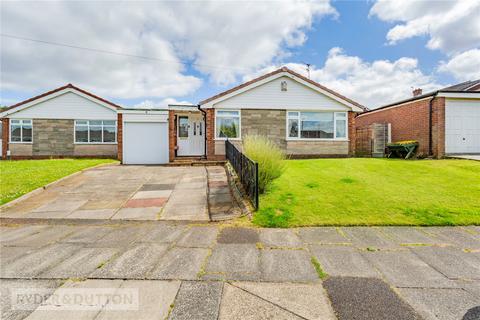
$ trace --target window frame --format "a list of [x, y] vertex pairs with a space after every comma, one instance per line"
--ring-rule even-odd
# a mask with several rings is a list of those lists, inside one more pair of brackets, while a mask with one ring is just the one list
[[[14, 144], [33, 144], [33, 119], [17, 118], [10, 118], [9, 121], [9, 129], [8, 127], [9, 133], [9, 138], [8, 136], [9, 143]], [[12, 141], [12, 121], [20, 121], [20, 133], [21, 141]], [[23, 121], [30, 121], [30, 123], [32, 134], [31, 141], [23, 141], [23, 125], [24, 125]]]
[[[75, 120], [74, 121], [74, 129], [73, 127], [74, 135], [74, 144], [83, 145], [93, 145], [97, 144], [106, 145], [112, 145], [117, 144], [118, 128], [118, 124], [116, 120], [91, 120], [81, 119], [77, 119]], [[101, 142], [91, 142], [90, 139], [90, 121], [101, 121]], [[87, 127], [87, 142], [77, 142], [76, 139], [76, 135], [77, 121], [86, 121], [87, 123], [86, 125], [82, 124], [78, 125], [81, 126]], [[115, 141], [111, 142], [104, 142], [104, 127], [114, 127], [115, 129]], [[104, 121], [113, 121], [115, 125], [104, 125]], [[98, 125], [91, 125], [94, 126], [100, 126]]]
[[[215, 109], [214, 127], [215, 133], [215, 140], [225, 141], [226, 140], [230, 140], [237, 141], [241, 140], [242, 135], [241, 134], [241, 110], [239, 109]], [[218, 117], [223, 118], [221, 117], [226, 118], [231, 117], [233, 116], [218, 116], [218, 111], [237, 112], [238, 114], [238, 137], [234, 138], [222, 137], [218, 137], [217, 134], [217, 119]]]
[[[349, 141], [348, 130], [348, 122], [349, 124], [348, 115], [348, 111], [332, 111], [302, 110], [286, 110], [286, 140], [289, 141]], [[333, 138], [301, 138], [301, 113], [333, 113], [333, 121], [334, 125], [333, 130]], [[345, 120], [346, 123], [345, 128], [345, 137], [337, 138], [336, 134], [337, 132], [337, 114], [345, 114], [345, 119], [338, 119], [341, 120]], [[298, 126], [298, 130], [297, 137], [289, 137], [289, 119], [297, 119]], [[298, 116], [289, 116], [289, 112], [296, 112]]]

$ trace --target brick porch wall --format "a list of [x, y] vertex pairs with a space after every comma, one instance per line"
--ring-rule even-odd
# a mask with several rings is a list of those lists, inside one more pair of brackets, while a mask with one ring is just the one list
[[3, 118], [2, 120], [1, 118], [2, 124], [2, 159], [6, 159], [7, 157], [7, 151], [9, 148], [9, 119], [7, 118]]
[[348, 155], [350, 156], [354, 156], [355, 154], [356, 139], [355, 120], [356, 113], [352, 112], [348, 112], [348, 128], [349, 148]]
[[[423, 100], [415, 101], [398, 106], [364, 114], [356, 117], [355, 124], [356, 128], [367, 126], [373, 123], [391, 123], [391, 127], [392, 141], [415, 140], [419, 142], [419, 148], [417, 154], [426, 157], [429, 153], [429, 103], [430, 97]], [[445, 142], [445, 99], [438, 97], [433, 100], [432, 131], [432, 152], [435, 157], [440, 158], [444, 156]]]
[[123, 114], [119, 113], [117, 115], [117, 158], [122, 164], [123, 162]]
[[175, 115], [175, 111], [171, 110], [170, 109], [168, 117], [169, 125], [169, 161], [171, 162], [175, 159], [176, 141], [176, 130]]

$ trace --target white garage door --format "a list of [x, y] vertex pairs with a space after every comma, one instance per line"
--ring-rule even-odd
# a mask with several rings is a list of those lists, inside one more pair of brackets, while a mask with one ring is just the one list
[[125, 122], [123, 129], [123, 163], [128, 164], [157, 164], [168, 163], [169, 159], [168, 136], [168, 124], [165, 122]]
[[451, 100], [446, 100], [445, 131], [445, 150], [447, 154], [462, 153], [466, 154], [473, 153], [480, 153], [480, 100]]

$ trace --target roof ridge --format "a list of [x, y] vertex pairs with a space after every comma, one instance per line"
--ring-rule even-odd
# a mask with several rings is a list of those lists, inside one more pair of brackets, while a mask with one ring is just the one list
[[69, 83], [65, 85], [49, 91], [43, 93], [28, 99], [22, 101], [8, 107], [2, 110], [2, 112], [4, 112], [18, 107], [27, 103], [29, 103], [39, 99], [50, 95], [68, 88], [74, 89], [83, 93], [95, 99], [99, 100], [112, 106], [116, 108], [120, 108], [121, 109], [122, 107], [112, 102], [100, 97], [93, 94], [70, 83]]

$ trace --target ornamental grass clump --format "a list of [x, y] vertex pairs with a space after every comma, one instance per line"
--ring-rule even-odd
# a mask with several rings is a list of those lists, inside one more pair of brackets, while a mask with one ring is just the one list
[[253, 135], [247, 135], [243, 141], [243, 151], [248, 157], [258, 163], [259, 171], [259, 192], [264, 193], [271, 183], [283, 173], [285, 166], [283, 160], [285, 160], [285, 154], [281, 149], [265, 136]]

